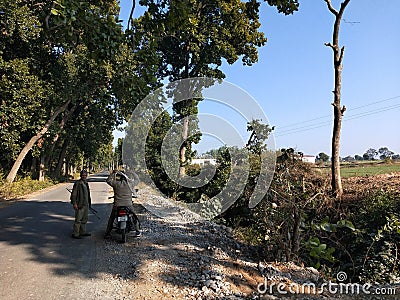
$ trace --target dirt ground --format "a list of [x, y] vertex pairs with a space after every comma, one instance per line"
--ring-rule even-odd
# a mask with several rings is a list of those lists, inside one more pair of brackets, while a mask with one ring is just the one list
[[394, 193], [395, 194], [400, 195], [400, 172], [393, 172], [395, 173], [384, 174], [372, 176], [360, 177], [353, 177], [342, 179], [342, 183], [345, 194], [345, 196], [353, 196], [362, 195], [368, 191], [373, 191], [380, 190]]

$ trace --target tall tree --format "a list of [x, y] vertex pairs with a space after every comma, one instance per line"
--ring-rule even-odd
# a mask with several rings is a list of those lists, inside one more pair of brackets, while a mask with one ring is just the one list
[[[93, 97], [83, 97], [76, 91], [71, 93], [77, 86], [68, 81], [63, 83], [59, 89], [55, 83], [58, 79], [53, 65], [63, 64], [61, 59], [64, 55], [73, 54], [80, 46], [88, 49], [87, 55], [97, 60], [99, 65], [103, 65], [105, 60], [118, 51], [118, 44], [122, 35], [122, 28], [118, 20], [118, 6], [116, 0], [105, 0], [97, 4], [73, 0], [69, 1], [59, 0], [53, 2], [47, 1], [36, 3], [17, 0], [18, 1], [3, 1], [5, 11], [3, 16], [5, 27], [1, 38], [5, 43], [5, 51], [1, 52], [2, 58], [7, 64], [19, 59], [26, 59], [29, 70], [28, 74], [33, 74], [41, 79], [44, 87], [49, 86], [45, 95], [45, 101], [41, 101], [41, 106], [47, 113], [42, 115], [42, 119], [34, 126], [35, 130], [31, 132], [26, 141], [15, 141], [24, 144], [9, 173], [6, 180], [12, 182], [15, 178], [20, 166], [26, 155], [32, 148], [48, 131], [59, 115], [83, 99], [93, 99]], [[108, 78], [96, 78], [96, 81], [87, 80], [83, 86], [87, 87], [89, 83], [99, 82], [105, 88], [109, 85]], [[35, 114], [27, 107], [20, 107], [26, 115]], [[43, 63], [42, 57], [48, 58], [47, 63]], [[5, 99], [11, 103], [15, 98]], [[69, 90], [69, 93], [62, 93], [65, 89]], [[92, 87], [92, 94], [97, 87]], [[29, 90], [28, 82], [25, 90]], [[51, 78], [46, 74], [52, 74]]]
[[[258, 57], [257, 48], [264, 45], [266, 41], [264, 34], [258, 31], [260, 25], [259, 20], [259, 4], [255, 0], [244, 2], [237, 0], [224, 1], [220, 0], [160, 0], [142, 0], [140, 4], [148, 7], [148, 9], [136, 25], [152, 33], [152, 37], [157, 45], [157, 49], [161, 55], [160, 76], [173, 81], [187, 78], [200, 77], [225, 78], [225, 74], [219, 69], [224, 58], [231, 65], [241, 57], [244, 65], [250, 65], [257, 61]], [[180, 150], [180, 175], [184, 176], [186, 160], [190, 154], [190, 148], [193, 141], [190, 137], [188, 115], [197, 115], [197, 106], [199, 99], [189, 99], [174, 104], [174, 121], [182, 123], [182, 142]]]
[[334, 99], [333, 103], [334, 119], [332, 141], [331, 145], [332, 149], [332, 158], [331, 171], [332, 175], [331, 184], [333, 193], [337, 198], [341, 198], [343, 191], [340, 172], [340, 139], [342, 120], [346, 107], [341, 105], [342, 70], [342, 64], [344, 52], [344, 46], [340, 48], [339, 43], [339, 35], [340, 25], [344, 11], [350, 0], [346, 0], [341, 3], [339, 11], [332, 6], [331, 0], [324, 0], [326, 3], [330, 12], [334, 15], [335, 19], [333, 30], [332, 43], [326, 43], [325, 45], [330, 47], [333, 51], [334, 79]]

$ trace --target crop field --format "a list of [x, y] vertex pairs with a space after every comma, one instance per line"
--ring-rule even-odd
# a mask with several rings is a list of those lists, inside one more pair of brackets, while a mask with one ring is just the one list
[[362, 176], [372, 176], [376, 175], [392, 173], [396, 172], [400, 172], [400, 163], [374, 163], [370, 164], [366, 163], [355, 163], [353, 164], [345, 164], [341, 166], [341, 177], [345, 178], [357, 176], [357, 177]]
[[[388, 174], [396, 172], [400, 172], [400, 162], [385, 162], [379, 161], [373, 162], [365, 162], [343, 163], [341, 165], [341, 178], [357, 177], [372, 176], [384, 174]], [[323, 166], [319, 167], [323, 173], [330, 173], [330, 166]]]

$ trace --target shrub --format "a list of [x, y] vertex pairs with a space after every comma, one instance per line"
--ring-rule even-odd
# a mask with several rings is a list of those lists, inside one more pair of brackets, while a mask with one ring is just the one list
[[11, 183], [3, 182], [0, 185], [0, 196], [7, 200], [20, 197], [25, 195], [42, 189], [55, 184], [55, 182], [51, 180], [47, 179], [45, 181], [41, 181], [33, 180], [29, 178], [24, 178]]

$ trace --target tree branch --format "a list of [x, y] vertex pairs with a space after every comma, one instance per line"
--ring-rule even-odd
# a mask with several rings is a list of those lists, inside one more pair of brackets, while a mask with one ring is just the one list
[[334, 50], [335, 50], [334, 44], [333, 46], [331, 43], [326, 43], [323, 45], [330, 47]]
[[[340, 13], [332, 6], [331, 0], [324, 0], [327, 4], [328, 8], [331, 12], [333, 14], [336, 16]], [[348, 1], [350, 0], [346, 0]]]
[[133, 0], [132, 3], [132, 5], [129, 17], [127, 26], [127, 30], [130, 30], [131, 21], [132, 21], [133, 14], [135, 7], [135, 2], [137, 1]]
[[[341, 4], [340, 10], [339, 12], [340, 16], [342, 16], [345, 9], [348, 4], [349, 4], [350, 0], [346, 0], [342, 3]], [[329, 1], [331, 0], [327, 0], [325, 1]]]
[[341, 49], [339, 60], [340, 65], [341, 64], [343, 59], [344, 53], [345, 46], [344, 48], [344, 45]]

